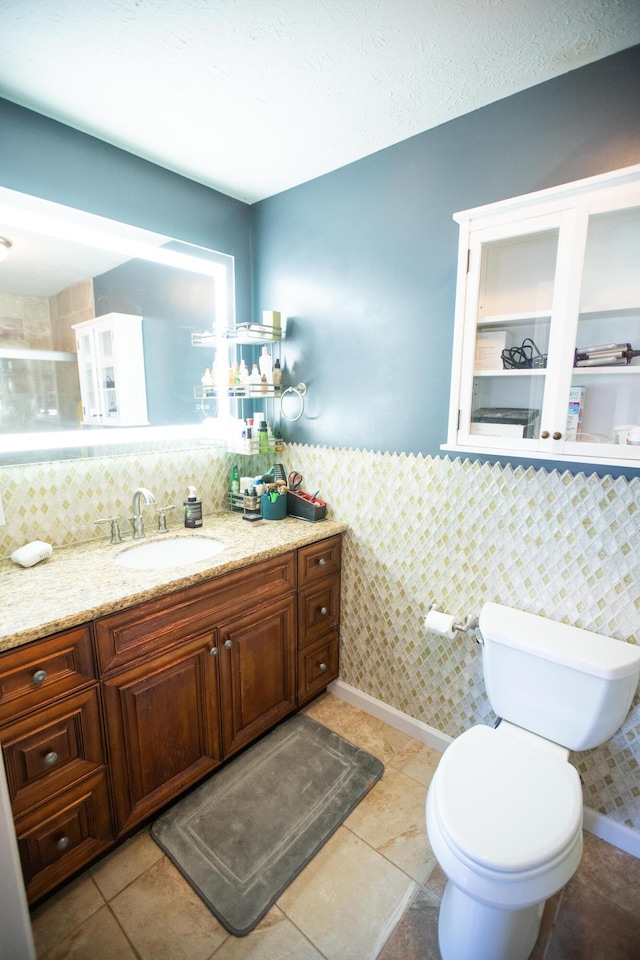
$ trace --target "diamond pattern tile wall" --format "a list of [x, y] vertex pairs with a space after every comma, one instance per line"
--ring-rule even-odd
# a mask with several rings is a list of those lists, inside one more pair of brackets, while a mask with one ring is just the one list
[[[493, 715], [484, 692], [479, 647], [462, 633], [451, 642], [425, 630], [422, 621], [431, 600], [455, 616], [477, 613], [485, 600], [493, 600], [640, 644], [640, 478], [631, 481], [448, 459], [290, 444], [279, 459], [304, 474], [306, 489], [320, 489], [333, 517], [350, 524], [345, 540], [341, 640], [341, 677], [349, 684], [453, 737], [474, 723], [492, 723]], [[132, 492], [140, 483], [151, 488], [161, 502], [181, 504], [187, 484], [196, 483], [208, 513], [223, 508], [232, 457], [212, 447], [167, 449], [162, 452], [5, 468], [0, 474], [7, 526], [0, 528], [0, 557], [35, 537], [62, 545], [106, 535], [94, 522], [99, 515], [129, 516]], [[572, 757], [582, 778], [586, 804], [640, 831], [640, 700], [637, 696], [632, 710], [618, 734], [604, 747]]]
[[[640, 642], [640, 480], [613, 479], [437, 458], [295, 446], [287, 448], [287, 458], [329, 502], [332, 515], [351, 526], [345, 543], [341, 676], [344, 681], [453, 737], [474, 723], [492, 722], [494, 718], [484, 692], [479, 647], [462, 633], [451, 642], [424, 630], [423, 617], [431, 600], [458, 617], [479, 612], [482, 602], [493, 600], [635, 643]], [[634, 707], [621, 730], [608, 745], [573, 758], [583, 780], [586, 804], [640, 831], [640, 698], [636, 696]]]

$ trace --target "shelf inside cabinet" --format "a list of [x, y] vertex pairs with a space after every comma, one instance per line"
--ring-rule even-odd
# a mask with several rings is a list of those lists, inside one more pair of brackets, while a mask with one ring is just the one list
[[606, 305], [591, 307], [581, 307], [579, 313], [579, 318], [585, 317], [591, 319], [610, 319], [618, 317], [623, 318], [640, 318], [640, 302], [639, 304], [614, 306]]
[[507, 326], [528, 325], [535, 321], [548, 322], [551, 320], [551, 313], [535, 311], [509, 314], [504, 314], [478, 317], [477, 328], [480, 329], [503, 326]]
[[547, 372], [545, 368], [498, 369], [474, 370], [473, 377], [522, 377], [526, 376], [539, 377], [544, 376]]

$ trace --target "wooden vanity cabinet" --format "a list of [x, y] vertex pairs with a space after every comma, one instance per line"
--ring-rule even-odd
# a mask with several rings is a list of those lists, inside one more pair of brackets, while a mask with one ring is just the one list
[[28, 899], [34, 902], [94, 859], [122, 835], [165, 805], [325, 688], [338, 675], [341, 539], [339, 535], [237, 570], [171, 594], [124, 609], [87, 624], [0, 654], [0, 736]]
[[90, 628], [82, 626], [7, 652], [0, 656], [0, 739], [27, 895], [32, 903], [93, 859], [113, 842], [115, 836], [112, 823], [106, 767], [106, 754], [101, 721], [101, 696], [93, 659]]

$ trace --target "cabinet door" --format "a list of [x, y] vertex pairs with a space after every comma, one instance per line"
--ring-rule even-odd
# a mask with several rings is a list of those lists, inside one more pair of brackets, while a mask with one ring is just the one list
[[76, 330], [76, 341], [78, 360], [78, 367], [82, 405], [83, 423], [98, 424], [102, 419], [102, 414], [99, 391], [96, 376], [97, 371], [94, 353], [94, 338], [91, 330]]
[[119, 832], [126, 830], [153, 812], [215, 767], [220, 761], [219, 707], [216, 634], [212, 632], [195, 638], [148, 662], [140, 664], [104, 681], [104, 698], [116, 813]]
[[276, 603], [262, 607], [220, 627], [220, 663], [223, 710], [222, 721], [224, 756], [229, 755], [248, 743], [296, 708], [296, 660], [295, 597], [288, 597]]
[[103, 421], [117, 423], [120, 419], [118, 392], [119, 385], [116, 381], [116, 363], [114, 337], [112, 329], [108, 326], [94, 330], [96, 375], [99, 394], [99, 403], [102, 415]]
[[564, 449], [576, 455], [582, 453], [612, 461], [637, 461], [640, 456], [640, 356], [633, 357], [632, 352], [640, 349], [640, 197], [637, 190], [635, 197], [629, 197], [626, 205], [612, 199], [613, 207], [609, 210], [596, 202], [592, 203], [587, 228], [586, 245], [580, 292], [578, 320], [575, 335], [576, 364], [572, 371], [570, 386], [573, 421], [566, 435]]
[[572, 366], [580, 271], [586, 218], [575, 209], [471, 231], [469, 245], [469, 270], [467, 274], [457, 435], [459, 443], [478, 449], [517, 450], [521, 453], [540, 451], [550, 446], [550, 433], [565, 432], [567, 405], [560, 425], [557, 412], [568, 399], [568, 378]]

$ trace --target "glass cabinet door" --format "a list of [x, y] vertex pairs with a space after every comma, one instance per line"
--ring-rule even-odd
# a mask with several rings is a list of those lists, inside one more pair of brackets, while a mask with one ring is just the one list
[[100, 402], [103, 416], [106, 421], [117, 418], [119, 414], [117, 392], [115, 365], [114, 335], [112, 329], [106, 328], [95, 332], [97, 343], [96, 355], [97, 359], [97, 372], [100, 394]]
[[574, 410], [573, 435], [567, 435], [567, 440], [578, 442], [593, 455], [603, 454], [602, 445], [608, 445], [607, 457], [636, 459], [640, 454], [640, 205], [612, 210], [592, 213], [589, 217], [575, 340], [575, 359], [572, 373], [570, 402]]
[[570, 246], [561, 239], [567, 226], [561, 213], [505, 226], [476, 231], [471, 237], [462, 380], [459, 439], [479, 447], [486, 443], [494, 448], [512, 449], [516, 440], [519, 447], [537, 449], [546, 404], [547, 421], [551, 420], [548, 407], [556, 403], [554, 391], [549, 389], [549, 381], [562, 360], [562, 338], [554, 333], [554, 316], [565, 309], [558, 296], [558, 271], [566, 272], [568, 265], [563, 265], [563, 251]]
[[92, 331], [76, 332], [78, 355], [78, 363], [83, 411], [83, 423], [100, 422], [102, 411], [96, 376], [96, 365], [94, 357], [94, 340]]

